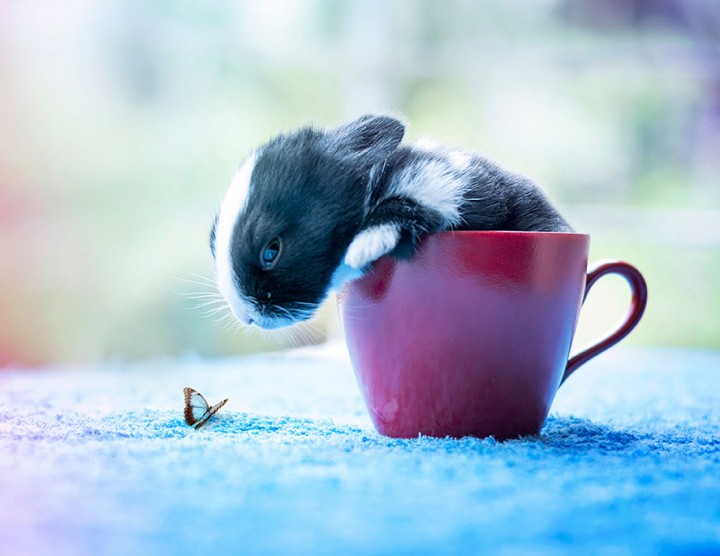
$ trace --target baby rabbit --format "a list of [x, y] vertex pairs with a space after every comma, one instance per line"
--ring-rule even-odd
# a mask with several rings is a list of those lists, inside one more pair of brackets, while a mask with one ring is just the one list
[[445, 230], [512, 230], [568, 232], [572, 229], [536, 184], [524, 177], [506, 171], [476, 153], [421, 142], [415, 145], [401, 144], [405, 125], [392, 117], [367, 115], [340, 127], [326, 131], [308, 127], [274, 138], [251, 153], [239, 168], [230, 185], [212, 229], [211, 240], [218, 288], [240, 322], [272, 330], [310, 318], [329, 293], [365, 273], [376, 259], [388, 254], [397, 258], [411, 258], [423, 236]]

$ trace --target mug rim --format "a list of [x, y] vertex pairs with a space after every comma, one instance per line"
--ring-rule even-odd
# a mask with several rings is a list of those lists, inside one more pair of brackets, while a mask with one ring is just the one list
[[500, 230], [447, 230], [437, 233], [431, 235], [435, 236], [443, 236], [450, 237], [458, 235], [465, 236], [487, 237], [498, 236], [539, 237], [547, 237], [545, 238], [555, 237], [559, 238], [566, 237], [581, 237], [590, 238], [590, 234], [577, 232], [532, 231]]

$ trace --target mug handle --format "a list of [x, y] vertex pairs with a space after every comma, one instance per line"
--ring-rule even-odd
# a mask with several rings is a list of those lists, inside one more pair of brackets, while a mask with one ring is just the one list
[[610, 274], [618, 274], [627, 280], [631, 289], [632, 298], [630, 308], [627, 314], [617, 327], [604, 337], [592, 345], [584, 349], [569, 359], [562, 379], [560, 383], [562, 385], [569, 376], [585, 363], [614, 345], [627, 336], [640, 320], [645, 310], [647, 302], [647, 284], [640, 271], [628, 263], [620, 261], [604, 260], [596, 262], [588, 272], [583, 303], [593, 285], [603, 276]]

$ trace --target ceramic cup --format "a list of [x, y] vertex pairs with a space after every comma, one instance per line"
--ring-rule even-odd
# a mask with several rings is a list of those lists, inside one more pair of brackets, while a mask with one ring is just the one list
[[[426, 238], [413, 260], [398, 261], [386, 256], [376, 262], [366, 276], [346, 285], [338, 297], [342, 323], [356, 377], [373, 423], [380, 433], [392, 437], [439, 436], [494, 436], [498, 440], [539, 433], [559, 386], [584, 363], [623, 339], [639, 321], [647, 304], [647, 286], [640, 272], [628, 263], [604, 260], [587, 269], [590, 236], [576, 233], [469, 231], [440, 233]], [[620, 325], [603, 339], [567, 360], [582, 303], [593, 284], [606, 274], [618, 274], [628, 280], [633, 294], [630, 309]]]

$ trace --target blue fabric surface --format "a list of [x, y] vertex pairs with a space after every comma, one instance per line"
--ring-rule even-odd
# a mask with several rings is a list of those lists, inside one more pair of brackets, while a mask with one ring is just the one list
[[[0, 553], [25, 555], [148, 554], [468, 554], [720, 554], [720, 354], [669, 350], [614, 350], [583, 367], [561, 388], [541, 437], [498, 443], [491, 439], [387, 439], [373, 432], [343, 350], [326, 349], [216, 361], [192, 360], [111, 366], [97, 370], [56, 369], [0, 373]], [[212, 404], [227, 396], [231, 400], [205, 428], [194, 432], [182, 420], [182, 387], [198, 388]]]

